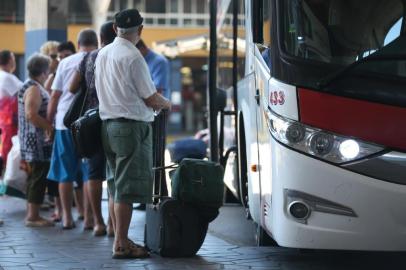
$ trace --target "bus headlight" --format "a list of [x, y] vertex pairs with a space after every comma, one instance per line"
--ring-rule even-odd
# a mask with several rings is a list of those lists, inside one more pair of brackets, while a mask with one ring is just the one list
[[291, 143], [297, 143], [303, 140], [305, 135], [305, 130], [302, 125], [301, 125], [297, 123], [292, 123], [294, 124], [289, 125], [286, 130], [286, 136], [287, 140]]
[[348, 159], [352, 159], [356, 158], [359, 154], [360, 153], [360, 149], [359, 145], [355, 140], [349, 139], [350, 140], [346, 140], [340, 143], [339, 150], [341, 155], [346, 158]]
[[310, 139], [310, 149], [313, 153], [317, 155], [322, 156], [326, 155], [332, 150], [334, 142], [334, 137], [330, 134], [322, 132], [318, 132], [314, 134], [313, 134]]
[[268, 110], [266, 116], [269, 129], [273, 137], [279, 142], [296, 150], [327, 161], [338, 164], [345, 163], [364, 158], [384, 150], [382, 146], [357, 140], [305, 125], [299, 122], [284, 118]]

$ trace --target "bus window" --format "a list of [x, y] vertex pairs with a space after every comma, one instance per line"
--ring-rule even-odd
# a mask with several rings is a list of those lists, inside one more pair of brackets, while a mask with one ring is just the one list
[[[388, 104], [400, 104], [400, 99], [393, 93], [394, 89], [406, 89], [402, 86], [402, 82], [406, 77], [406, 61], [401, 57], [405, 51], [406, 34], [403, 26], [405, 16], [406, 2], [402, 0], [371, 0], [367, 1], [351, 0], [289, 0], [277, 2], [281, 5], [279, 36], [282, 51], [297, 60], [296, 65], [289, 66], [282, 63], [283, 71], [277, 75], [282, 81], [316, 89], [322, 89], [327, 88], [340, 94], [344, 93], [348, 96], [355, 96], [366, 100], [382, 102], [383, 99]], [[334, 74], [348, 68], [347, 72], [324, 88], [322, 82]], [[385, 77], [388, 81], [384, 87], [371, 82], [380, 80]], [[371, 61], [374, 55], [381, 59], [378, 61]], [[352, 68], [348, 66], [358, 61], [358, 64]], [[340, 83], [346, 83], [345, 88]]]
[[245, 53], [246, 55], [245, 48], [246, 50], [245, 41], [245, 1], [243, 0], [239, 0], [238, 3], [238, 15], [237, 46], [237, 70], [238, 76], [237, 80], [241, 80], [245, 75]]
[[270, 51], [271, 45], [271, 28], [272, 24], [271, 17], [272, 17], [271, 0], [263, 0], [263, 9], [262, 7], [263, 13], [263, 38], [264, 42], [262, 48], [259, 47], [262, 56], [269, 69], [271, 69], [271, 56], [270, 58], [271, 49]]
[[225, 10], [224, 16], [222, 22], [218, 27], [217, 40], [217, 87], [220, 89], [226, 90], [231, 88], [233, 84], [233, 24], [233, 7], [230, 1], [218, 1], [218, 7]]
[[401, 31], [401, 27], [403, 20], [403, 18], [401, 18], [394, 24], [387, 34], [385, 38], [384, 43], [385, 46], [390, 43], [394, 40], [400, 36]]
[[[297, 56], [307, 59], [312, 59], [325, 62], [331, 62], [331, 51], [328, 31], [326, 27], [326, 20], [325, 16], [321, 16], [328, 12], [328, 5], [326, 8], [326, 1], [307, 0], [303, 1], [297, 0], [286, 1], [286, 15], [284, 19], [285, 24], [288, 29], [285, 33], [286, 47], [287, 51]], [[341, 2], [331, 0], [332, 4], [330, 4], [336, 8], [341, 8]], [[332, 12], [332, 24], [338, 24], [335, 12]]]

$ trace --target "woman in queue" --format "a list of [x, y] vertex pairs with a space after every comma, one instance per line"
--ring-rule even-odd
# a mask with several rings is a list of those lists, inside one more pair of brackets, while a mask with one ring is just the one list
[[52, 139], [53, 129], [52, 124], [46, 120], [46, 115], [49, 98], [49, 93], [44, 89], [44, 84], [48, 77], [51, 58], [40, 54], [34, 54], [28, 61], [27, 66], [29, 77], [25, 82], [18, 94], [18, 102], [19, 136], [21, 151], [21, 159], [27, 162], [28, 166], [27, 193], [27, 213], [25, 221], [26, 226], [31, 227], [39, 227], [54, 226], [53, 222], [40, 216], [39, 211], [44, 198], [47, 181], [47, 175], [49, 168], [52, 145]]

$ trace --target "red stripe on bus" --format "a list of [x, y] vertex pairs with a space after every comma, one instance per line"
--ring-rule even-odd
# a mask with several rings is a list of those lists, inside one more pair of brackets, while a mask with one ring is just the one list
[[392, 106], [331, 95], [310, 90], [299, 88], [299, 98], [300, 118], [302, 123], [325, 130], [331, 131], [341, 135], [352, 136], [360, 139], [390, 147], [406, 150], [406, 108]]

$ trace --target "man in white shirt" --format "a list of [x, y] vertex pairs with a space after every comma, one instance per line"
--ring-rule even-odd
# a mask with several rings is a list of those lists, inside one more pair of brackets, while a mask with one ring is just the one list
[[0, 51], [0, 118], [1, 140], [1, 156], [5, 165], [7, 160], [7, 156], [12, 146], [11, 138], [17, 134], [17, 100], [16, 93], [22, 88], [23, 84], [13, 73], [16, 67], [15, 57], [13, 53], [7, 50]]
[[154, 119], [154, 110], [170, 109], [171, 103], [157, 92], [153, 83], [145, 59], [134, 45], [139, 41], [142, 30], [142, 18], [136, 9], [128, 9], [115, 14], [114, 28], [117, 33], [117, 37], [114, 42], [106, 46], [100, 51], [96, 60], [95, 80], [99, 103], [100, 116], [103, 121], [102, 130], [102, 140], [108, 164], [113, 176], [108, 179], [109, 192], [111, 200], [109, 206], [115, 233], [115, 238], [113, 246], [113, 258], [143, 258], [148, 256], [148, 252], [144, 248], [133, 243], [128, 237], [128, 231], [131, 219], [133, 203], [152, 203], [152, 187], [153, 183], [152, 168], [152, 136], [151, 123]]
[[[48, 108], [47, 119], [52, 122], [55, 121], [55, 136], [49, 174], [48, 179], [59, 182], [59, 191], [61, 200], [63, 227], [65, 229], [71, 229], [75, 227], [71, 211], [73, 191], [73, 182], [77, 180], [78, 176], [82, 172], [84, 180], [88, 180], [84, 177], [87, 174], [76, 151], [70, 130], [63, 125], [63, 119], [73, 100], [74, 95], [70, 93], [69, 87], [75, 71], [87, 52], [97, 49], [98, 44], [97, 35], [92, 29], [83, 29], [78, 36], [78, 44], [79, 52], [64, 59], [59, 63], [52, 86], [52, 92]], [[85, 221], [89, 219], [85, 210]]]

